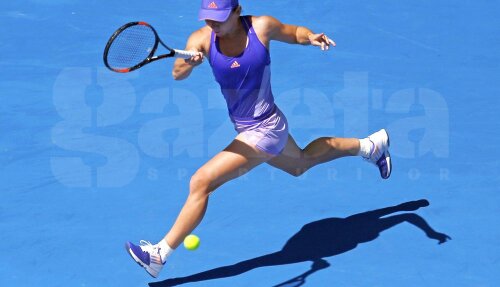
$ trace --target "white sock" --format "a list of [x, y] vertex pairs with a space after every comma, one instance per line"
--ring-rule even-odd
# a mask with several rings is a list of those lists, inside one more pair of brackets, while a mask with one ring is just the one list
[[363, 157], [365, 158], [369, 158], [373, 149], [374, 145], [374, 143], [370, 140], [368, 138], [364, 138], [359, 140], [360, 145], [360, 149], [359, 150], [358, 155]]
[[162, 239], [157, 245], [160, 249], [160, 254], [162, 261], [162, 263], [165, 263], [167, 258], [174, 250], [168, 244], [165, 239]]

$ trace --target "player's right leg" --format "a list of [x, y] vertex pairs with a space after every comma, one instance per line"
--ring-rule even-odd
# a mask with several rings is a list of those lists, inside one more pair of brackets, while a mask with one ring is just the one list
[[229, 180], [239, 177], [258, 165], [269, 160], [272, 156], [262, 151], [255, 147], [245, 143], [241, 136], [235, 139], [232, 143], [221, 152], [216, 155], [200, 168], [191, 178], [188, 197], [174, 224], [163, 240], [159, 243], [154, 245], [144, 241], [138, 246], [128, 242], [126, 246], [127, 251], [138, 264], [144, 267], [151, 276], [157, 277], [162, 268], [167, 256], [176, 248], [179, 246], [186, 236], [190, 234], [203, 218], [207, 208], [209, 195], [217, 188]]

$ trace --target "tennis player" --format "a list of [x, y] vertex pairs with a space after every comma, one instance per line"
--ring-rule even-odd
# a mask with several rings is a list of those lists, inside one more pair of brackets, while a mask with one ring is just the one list
[[324, 137], [314, 140], [304, 148], [300, 148], [289, 133], [287, 120], [274, 101], [270, 81], [270, 42], [274, 40], [292, 44], [313, 45], [325, 51], [336, 45], [325, 33], [315, 33], [306, 27], [284, 24], [270, 16], [241, 16], [242, 9], [237, 0], [202, 0], [199, 19], [205, 21], [206, 26], [192, 33], [186, 44], [186, 49], [198, 53], [189, 59], [177, 59], [172, 72], [174, 79], [181, 80], [187, 78], [195, 67], [201, 64], [206, 58], [226, 100], [230, 118], [238, 134], [235, 138], [224, 150], [217, 154], [192, 175], [189, 187], [189, 195], [172, 228], [160, 242], [154, 245], [146, 241], [141, 241], [139, 246], [127, 241], [126, 249], [136, 262], [140, 264], [152, 277], [157, 277], [164, 265], [167, 258], [195, 228], [201, 221], [207, 209], [209, 195], [221, 185], [244, 174], [262, 163], [267, 163], [294, 176], [299, 176], [312, 167], [341, 157], [352, 156], [361, 156], [378, 167], [381, 177], [386, 180], [391, 175], [391, 161], [389, 151], [389, 137], [387, 132], [383, 129], [363, 139]]

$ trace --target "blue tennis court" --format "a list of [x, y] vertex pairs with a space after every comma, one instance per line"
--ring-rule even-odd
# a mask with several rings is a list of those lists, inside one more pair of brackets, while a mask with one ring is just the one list
[[227, 115], [226, 105], [208, 64], [204, 62], [186, 81], [174, 81], [171, 76], [172, 60], [162, 60], [128, 74], [113, 73], [103, 66], [102, 53], [109, 36], [122, 24], [143, 19], [154, 26], [162, 39], [172, 47], [183, 48], [190, 33], [205, 24], [197, 20], [199, 1], [137, 1], [19, 0], [0, 3], [0, 87], [2, 102], [0, 106], [0, 192], [1, 286], [425, 286], [498, 286], [500, 282], [500, 191], [498, 147], [500, 131], [496, 117], [500, 95], [500, 3], [492, 1], [320, 1], [240, 1], [244, 14], [272, 15], [286, 23], [307, 26], [317, 32], [325, 32], [335, 40], [338, 47], [325, 53], [314, 47], [273, 43], [271, 48], [273, 92], [278, 106], [287, 116], [291, 131], [301, 148], [319, 136], [363, 137], [384, 127], [390, 132], [393, 170], [390, 180], [382, 180], [376, 168], [357, 157], [340, 159], [319, 166], [296, 178], [265, 164], [219, 188], [210, 198], [208, 213], [193, 233], [202, 239], [196, 252], [179, 247], [168, 260], [159, 278], [153, 279], [132, 260], [123, 247], [125, 241], [160, 240], [170, 228], [187, 196], [190, 176], [204, 163], [223, 148], [237, 135]]

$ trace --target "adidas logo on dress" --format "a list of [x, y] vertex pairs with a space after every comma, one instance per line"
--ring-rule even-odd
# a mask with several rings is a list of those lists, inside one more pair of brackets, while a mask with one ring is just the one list
[[232, 68], [236, 68], [240, 67], [240, 64], [236, 61], [234, 61], [231, 65], [230, 67]]

